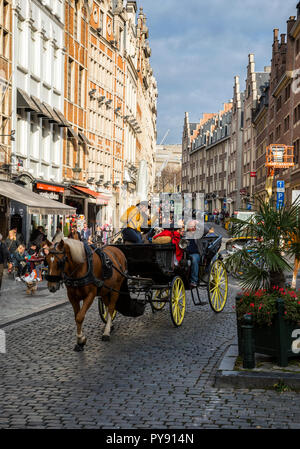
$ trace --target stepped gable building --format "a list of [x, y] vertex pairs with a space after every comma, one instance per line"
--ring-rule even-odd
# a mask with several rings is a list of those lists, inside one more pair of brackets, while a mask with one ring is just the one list
[[228, 165], [228, 176], [227, 195], [228, 193], [227, 202], [227, 209], [230, 214], [231, 215], [234, 210], [240, 209], [241, 205], [241, 197], [240, 193], [242, 181], [242, 151], [241, 151], [243, 143], [244, 98], [245, 94], [240, 89], [240, 84], [239, 77], [236, 75], [233, 93], [233, 105], [232, 112], [231, 135], [231, 143], [229, 148]]
[[204, 114], [199, 124], [194, 124], [190, 126], [187, 112], [185, 118], [185, 123], [183, 135], [183, 168], [182, 183], [185, 183], [184, 192], [201, 192], [205, 193], [205, 209], [210, 212], [216, 209], [220, 210], [224, 208], [227, 200], [227, 171], [229, 146], [231, 131], [232, 101], [224, 104], [224, 109], [218, 113], [212, 114]]
[[255, 62], [253, 54], [249, 54], [248, 58], [247, 75], [244, 97], [243, 139], [242, 152], [242, 183], [240, 193], [242, 197], [241, 200], [241, 207], [246, 209], [254, 193], [256, 174], [256, 150], [255, 131], [252, 122], [252, 111], [256, 108], [261, 92], [260, 88], [266, 84], [270, 77], [270, 67], [265, 67], [264, 72], [255, 72]]
[[199, 130], [204, 123], [208, 120], [212, 118], [216, 114], [203, 114], [203, 118], [201, 119], [199, 123], [190, 123], [188, 111], [185, 115], [182, 140], [182, 182], [181, 180], [182, 188], [182, 192], [191, 192], [190, 177], [191, 173], [190, 160], [190, 155], [192, 143], [198, 135]]

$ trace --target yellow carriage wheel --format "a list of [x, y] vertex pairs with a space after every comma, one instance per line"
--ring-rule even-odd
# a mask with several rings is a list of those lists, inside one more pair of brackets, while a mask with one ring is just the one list
[[158, 311], [163, 309], [166, 303], [167, 302], [162, 300], [165, 299], [167, 300], [169, 295], [169, 289], [163, 289], [161, 290], [154, 290], [153, 292], [153, 296], [152, 301], [153, 299], [152, 305], [153, 309], [157, 310]]
[[209, 278], [208, 283], [208, 292], [209, 302], [212, 309], [216, 312], [221, 312], [224, 308], [227, 300], [228, 290], [228, 280], [226, 268], [224, 264], [221, 260], [217, 259], [212, 264], [210, 268]]
[[178, 327], [182, 324], [184, 317], [186, 304], [186, 300], [185, 289], [183, 281], [178, 275], [172, 281], [171, 286], [169, 291], [169, 295], [170, 311], [173, 324]]
[[[107, 323], [108, 309], [102, 300], [102, 298], [100, 297], [98, 297], [98, 309], [100, 317], [104, 324], [106, 324]], [[117, 311], [115, 310], [112, 317], [112, 322], [115, 318], [117, 313]]]

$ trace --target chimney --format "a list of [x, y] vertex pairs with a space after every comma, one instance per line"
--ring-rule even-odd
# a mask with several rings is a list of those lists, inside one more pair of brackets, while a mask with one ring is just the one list
[[275, 29], [273, 30], [273, 34], [274, 40], [273, 38], [274, 44], [277, 40], [278, 42], [278, 37], [279, 29]]
[[296, 21], [296, 17], [294, 16], [290, 16], [288, 21], [287, 22], [287, 30], [288, 36], [289, 38], [289, 34], [294, 25], [295, 21]]
[[284, 34], [279, 35], [281, 36], [281, 44], [285, 44], [285, 36], [287, 35]]
[[300, 14], [300, 3], [299, 1], [296, 7], [297, 9], [297, 18], [299, 18]]

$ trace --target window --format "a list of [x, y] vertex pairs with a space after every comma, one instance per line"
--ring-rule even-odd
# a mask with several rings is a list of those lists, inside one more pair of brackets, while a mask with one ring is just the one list
[[289, 84], [285, 89], [285, 101], [287, 101], [290, 97], [290, 91], [291, 85]]
[[84, 67], [80, 66], [79, 67], [79, 77], [78, 96], [78, 105], [84, 107]]
[[296, 41], [296, 57], [299, 53], [300, 51], [300, 39], [299, 37]]
[[289, 114], [284, 120], [284, 132], [287, 132], [289, 129]]
[[281, 135], [281, 125], [278, 125], [276, 129], [275, 136], [275, 137], [277, 141], [280, 137]]
[[70, 58], [68, 59], [67, 78], [67, 96], [69, 100], [74, 101], [74, 61]]
[[73, 166], [72, 161], [73, 163], [73, 157], [74, 145], [71, 139], [68, 138], [67, 141], [66, 161], [66, 165], [69, 166]]
[[281, 108], [281, 96], [279, 96], [276, 102], [276, 111], [279, 111]]
[[297, 139], [294, 143], [294, 160], [295, 164], [298, 164], [300, 159], [300, 139]]
[[298, 122], [300, 119], [300, 104], [299, 104], [295, 107], [294, 112], [294, 124]]
[[269, 137], [269, 144], [273, 144], [274, 142], [273, 137], [273, 133], [271, 133]]

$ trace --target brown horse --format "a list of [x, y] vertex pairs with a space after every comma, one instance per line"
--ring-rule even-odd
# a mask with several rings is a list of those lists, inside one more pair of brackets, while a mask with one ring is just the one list
[[[64, 279], [66, 285], [68, 298], [72, 305], [74, 312], [77, 329], [77, 343], [74, 350], [78, 351], [82, 351], [87, 340], [82, 331], [83, 322], [87, 311], [92, 304], [95, 297], [99, 295], [98, 288], [101, 288], [101, 296], [105, 305], [108, 307], [108, 313], [107, 322], [102, 336], [102, 340], [108, 341], [110, 337], [112, 318], [122, 285], [125, 279], [124, 273], [127, 265], [125, 255], [117, 248], [112, 246], [108, 246], [102, 249], [112, 262], [113, 266], [111, 277], [102, 282], [102, 287], [96, 285], [94, 281], [104, 280], [101, 258], [92, 250], [88, 258], [85, 249], [84, 244], [80, 241], [72, 239], [66, 239], [51, 247], [49, 254], [46, 258], [48, 265], [48, 274], [47, 278], [49, 291], [55, 293]], [[84, 302], [80, 307], [80, 301]]]

